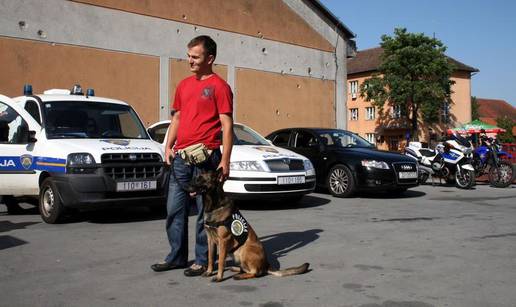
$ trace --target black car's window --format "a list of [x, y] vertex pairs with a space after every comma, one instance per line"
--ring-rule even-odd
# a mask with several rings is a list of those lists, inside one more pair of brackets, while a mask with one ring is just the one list
[[302, 131], [298, 132], [297, 132], [295, 140], [294, 147], [299, 148], [307, 148], [317, 143], [316, 140], [315, 136], [310, 133]]
[[290, 131], [282, 131], [284, 132], [279, 132], [272, 140], [273, 144], [277, 146], [284, 146], [282, 147], [288, 146], [289, 137], [290, 135]]
[[159, 143], [163, 143], [165, 137], [168, 129], [169, 128], [169, 124], [167, 122], [166, 124], [162, 124], [155, 127], [149, 130], [149, 133], [152, 139], [157, 142]]
[[325, 131], [320, 133], [319, 136], [324, 144], [328, 146], [339, 147], [367, 147], [369, 148], [374, 146], [369, 142], [357, 135], [353, 133], [347, 131], [339, 130], [335, 130], [333, 131]]

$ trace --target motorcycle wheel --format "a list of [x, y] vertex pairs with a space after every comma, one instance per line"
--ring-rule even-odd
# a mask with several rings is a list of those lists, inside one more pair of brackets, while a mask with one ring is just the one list
[[488, 175], [489, 181], [492, 186], [499, 188], [503, 188], [507, 187], [511, 184], [514, 179], [514, 170], [512, 165], [509, 161], [505, 161], [501, 160], [499, 167], [490, 167]]
[[423, 173], [420, 173], [419, 178], [419, 184], [425, 184], [429, 177], [429, 174], [425, 172], [421, 172]]
[[474, 185], [475, 181], [475, 175], [474, 171], [464, 170], [463, 169], [461, 173], [457, 172], [455, 174], [455, 179], [456, 185], [458, 188], [465, 189], [469, 189]]

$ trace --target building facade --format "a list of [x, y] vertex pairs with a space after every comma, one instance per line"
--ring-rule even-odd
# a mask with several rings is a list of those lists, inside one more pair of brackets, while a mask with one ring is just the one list
[[24, 83], [31, 83], [37, 94], [48, 88], [70, 88], [78, 82], [84, 88], [94, 88], [97, 95], [125, 100], [133, 106], [147, 125], [169, 117], [171, 101], [177, 82], [190, 74], [186, 56], [186, 44], [197, 35], [210, 35], [218, 44], [215, 71], [230, 84], [234, 92], [235, 120], [249, 125], [264, 134], [280, 128], [299, 125], [312, 126], [346, 127], [346, 65], [342, 65], [354, 52], [354, 34], [317, 0], [266, 0], [256, 1], [234, 0], [206, 0], [195, 5], [181, 0], [70, 0], [0, 0], [0, 93], [9, 96], [21, 96]]
[[[411, 123], [405, 122], [402, 110], [394, 108], [386, 102], [382, 111], [376, 108], [363, 97], [360, 97], [360, 85], [376, 72], [381, 62], [382, 49], [378, 47], [357, 52], [356, 57], [348, 59], [348, 90], [347, 94], [348, 122], [348, 130], [357, 133], [381, 149], [395, 151], [401, 151], [406, 144]], [[448, 105], [444, 103], [441, 109], [440, 120], [438, 124], [430, 125], [420, 121], [419, 125], [420, 129], [419, 138], [423, 143], [438, 139], [441, 134], [449, 128], [458, 126], [471, 121], [471, 75], [479, 70], [471, 67], [451, 58], [447, 58], [457, 67], [450, 78], [454, 81], [451, 97], [453, 103]]]

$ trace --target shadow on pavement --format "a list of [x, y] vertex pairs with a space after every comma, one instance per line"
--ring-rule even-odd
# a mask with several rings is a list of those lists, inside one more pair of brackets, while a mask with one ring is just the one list
[[249, 210], [275, 210], [296, 209], [309, 208], [322, 206], [328, 204], [332, 200], [311, 195], [306, 195], [298, 201], [274, 200], [256, 200], [236, 201], [235, 203], [240, 209]]
[[10, 221], [0, 221], [0, 232], [5, 232], [13, 230], [21, 229], [25, 229], [28, 226], [41, 223], [42, 222], [26, 222], [14, 223]]
[[319, 234], [324, 230], [320, 229], [311, 229], [306, 231], [294, 232], [287, 232], [261, 237], [260, 239], [265, 248], [270, 265], [275, 269], [280, 268], [280, 264], [278, 259], [286, 255], [293, 250], [303, 247], [316, 240], [320, 237]]
[[405, 199], [421, 197], [425, 196], [426, 194], [425, 192], [412, 190], [408, 190], [402, 193], [398, 192], [399, 193], [393, 192], [360, 192], [355, 196], [360, 198], [381, 199]]
[[12, 236], [6, 235], [1, 235], [0, 238], [0, 250], [22, 245], [29, 243], [25, 241]]

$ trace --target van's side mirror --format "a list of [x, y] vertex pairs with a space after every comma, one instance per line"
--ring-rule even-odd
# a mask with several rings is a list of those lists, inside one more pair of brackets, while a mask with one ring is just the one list
[[34, 137], [36, 136], [36, 132], [35, 131], [29, 130], [28, 133], [28, 143], [33, 143], [37, 142], [37, 139]]

